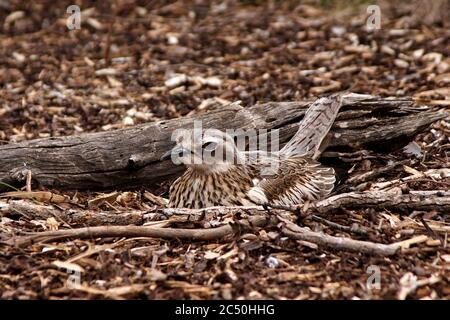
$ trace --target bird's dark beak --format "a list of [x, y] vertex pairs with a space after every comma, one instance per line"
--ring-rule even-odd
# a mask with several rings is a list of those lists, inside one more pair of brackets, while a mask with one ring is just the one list
[[172, 158], [172, 155], [179, 157], [181, 157], [183, 154], [185, 150], [182, 146], [178, 146], [178, 145], [172, 149], [162, 155], [160, 159], [161, 161], [168, 160]]
[[160, 159], [162, 161], [169, 160], [171, 158], [172, 150], [169, 150], [169, 151], [163, 154]]

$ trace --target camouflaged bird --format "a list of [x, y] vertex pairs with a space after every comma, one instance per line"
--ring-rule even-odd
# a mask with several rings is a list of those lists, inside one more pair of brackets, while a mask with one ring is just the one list
[[334, 169], [323, 166], [315, 160], [320, 156], [321, 146], [335, 119], [342, 103], [341, 96], [335, 95], [319, 99], [312, 103], [301, 122], [298, 131], [288, 143], [278, 152], [246, 151], [239, 150], [231, 136], [220, 130], [209, 130], [195, 134], [192, 129], [176, 136], [176, 146], [162, 157], [163, 160], [171, 158], [175, 163], [187, 165], [187, 170], [170, 187], [169, 207], [200, 208], [214, 206], [241, 206], [273, 204], [291, 206], [303, 203], [306, 200], [317, 200], [326, 196], [332, 191], [335, 181]]

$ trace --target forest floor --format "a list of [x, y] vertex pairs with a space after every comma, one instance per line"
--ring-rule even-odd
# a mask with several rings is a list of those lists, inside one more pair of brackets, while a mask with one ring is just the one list
[[[65, 9], [74, 1], [0, 1], [0, 144], [14, 143], [37, 138], [78, 134], [123, 128], [146, 122], [179, 117], [204, 112], [213, 106], [239, 100], [246, 106], [258, 102], [303, 100], [343, 90], [382, 96], [411, 96], [422, 103], [450, 109], [450, 29], [439, 24], [427, 26], [411, 19], [410, 9], [382, 12], [381, 30], [367, 31], [365, 7], [333, 9], [319, 6], [299, 5], [294, 1], [219, 1], [203, 5], [193, 1], [180, 1], [168, 4], [158, 1], [118, 1], [115, 7], [107, 2], [76, 1], [82, 7], [81, 30], [67, 30]], [[365, 227], [365, 234], [339, 230], [319, 220], [305, 219], [300, 224], [331, 235], [387, 244], [412, 239], [408, 247], [393, 256], [383, 257], [322, 248], [308, 242], [289, 239], [281, 234], [276, 226], [254, 228], [246, 233], [209, 242], [136, 238], [75, 239], [45, 243], [38, 242], [23, 248], [0, 243], [0, 299], [43, 299], [143, 298], [152, 299], [440, 299], [450, 299], [450, 218], [447, 212], [367, 208], [338, 210], [322, 217], [341, 225]], [[437, 122], [415, 138], [408, 148], [385, 154], [379, 150], [347, 160], [349, 177], [398, 163], [389, 170], [373, 178], [362, 190], [369, 190], [375, 184], [407, 177], [391, 184], [406, 193], [415, 190], [448, 190], [450, 185], [449, 163], [450, 123], [448, 118]], [[70, 197], [71, 201], [52, 205], [60, 211], [86, 209], [119, 214], [132, 211], [154, 213], [161, 207], [161, 198], [168, 195], [168, 182], [157, 187], [101, 193], [87, 190], [43, 190]], [[24, 213], [1, 213], [10, 199], [0, 199], [0, 241], [29, 232], [83, 227], [53, 218], [36, 219]], [[380, 287], [369, 291], [366, 284], [375, 269], [380, 271]], [[74, 278], [73, 268], [79, 268], [81, 284], [75, 288], [68, 285]], [[352, 185], [341, 180], [341, 191]], [[20, 200], [33, 204], [36, 200]]]

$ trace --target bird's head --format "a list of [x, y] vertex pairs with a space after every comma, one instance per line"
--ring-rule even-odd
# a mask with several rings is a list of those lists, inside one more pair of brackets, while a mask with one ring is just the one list
[[175, 146], [161, 157], [161, 160], [171, 159], [176, 164], [183, 164], [194, 169], [210, 172], [222, 172], [237, 164], [242, 163], [243, 156], [236, 146], [232, 136], [222, 131], [214, 129], [200, 130], [181, 130], [175, 134], [173, 138], [176, 142]]

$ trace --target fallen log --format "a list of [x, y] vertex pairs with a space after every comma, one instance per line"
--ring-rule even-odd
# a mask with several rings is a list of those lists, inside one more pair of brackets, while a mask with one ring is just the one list
[[[153, 185], [181, 172], [184, 168], [175, 165], [170, 161], [160, 161], [161, 155], [172, 148], [171, 134], [174, 130], [182, 128], [193, 128], [193, 121], [201, 121], [203, 128], [232, 129], [279, 129], [280, 145], [289, 140], [297, 130], [299, 122], [311, 102], [302, 101], [298, 102], [272, 102], [259, 104], [245, 108], [235, 103], [197, 116], [149, 123], [125, 129], [64, 137], [53, 137], [0, 146], [0, 190], [8, 189], [7, 185], [23, 185], [30, 169], [35, 183], [48, 188], [71, 189], [90, 189], [127, 188], [145, 185]], [[356, 150], [367, 145], [381, 143], [386, 146], [389, 141], [407, 140], [434, 122], [447, 116], [442, 112], [438, 112], [435, 107], [415, 106], [412, 98], [379, 98], [371, 96], [349, 94], [344, 97], [343, 106], [334, 125], [329, 134], [329, 147]]]

